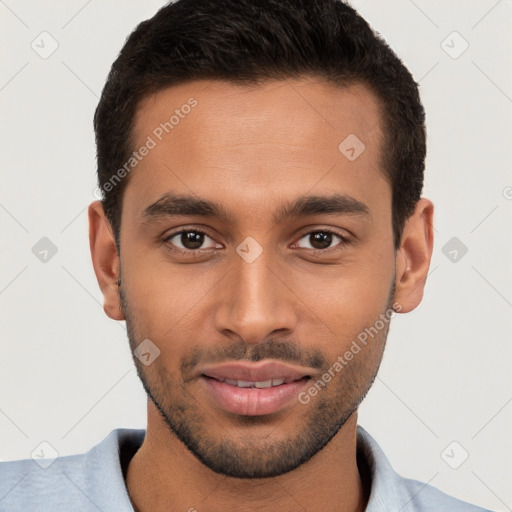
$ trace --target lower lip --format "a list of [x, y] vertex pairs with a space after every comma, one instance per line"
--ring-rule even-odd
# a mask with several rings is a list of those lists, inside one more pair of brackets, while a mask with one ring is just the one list
[[202, 375], [201, 379], [205, 382], [206, 386], [216, 403], [224, 410], [235, 414], [249, 416], [257, 416], [269, 414], [276, 412], [298, 398], [300, 391], [306, 384], [309, 379], [305, 378], [289, 383], [267, 388], [244, 388], [228, 384]]

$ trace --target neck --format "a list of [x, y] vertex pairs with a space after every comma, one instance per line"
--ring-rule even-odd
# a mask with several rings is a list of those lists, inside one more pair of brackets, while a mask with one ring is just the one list
[[256, 479], [239, 479], [217, 474], [205, 466], [176, 438], [150, 400], [148, 404], [148, 425], [144, 442], [130, 462], [127, 473], [126, 482], [134, 510], [138, 512], [183, 511], [213, 512], [223, 510], [239, 510], [243, 499], [243, 510], [247, 512], [283, 512], [291, 510], [303, 509], [313, 512], [363, 512], [369, 495], [358, 470], [356, 455], [357, 411], [351, 416], [328, 445], [305, 463], [294, 470], [277, 477]]

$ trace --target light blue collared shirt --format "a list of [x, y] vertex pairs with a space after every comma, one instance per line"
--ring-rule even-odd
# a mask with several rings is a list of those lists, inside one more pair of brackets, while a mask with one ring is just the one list
[[[54, 512], [59, 511], [74, 512], [133, 512], [122, 471], [144, 440], [145, 429], [115, 429], [101, 442], [84, 454], [59, 457], [53, 460], [43, 459], [37, 461], [30, 459], [0, 463], [0, 512]], [[427, 484], [402, 477], [395, 472], [378, 444], [362, 427], [358, 425], [357, 438], [358, 455], [364, 457], [370, 470], [371, 490], [366, 512], [491, 512], [452, 497]]]

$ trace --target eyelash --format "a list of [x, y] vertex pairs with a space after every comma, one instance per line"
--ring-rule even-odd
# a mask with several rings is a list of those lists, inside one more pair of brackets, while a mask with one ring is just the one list
[[[214, 251], [217, 249], [182, 249], [173, 245], [168, 241], [177, 235], [190, 232], [202, 234], [211, 238], [208, 233], [201, 229], [195, 228], [193, 229], [182, 229], [166, 236], [163, 241], [171, 251], [182, 255], [191, 256], [198, 256], [205, 253]], [[327, 229], [314, 229], [316, 230], [307, 231], [301, 234], [298, 240], [300, 240], [306, 236], [319, 232], [334, 235], [340, 238], [341, 242], [331, 247], [324, 249], [320, 249], [298, 248], [303, 250], [312, 251], [318, 254], [325, 254], [332, 251], [341, 249], [345, 246], [351, 244], [351, 240], [347, 237], [333, 230]]]
[[193, 229], [182, 229], [178, 231], [172, 233], [165, 237], [163, 241], [168, 247], [172, 251], [179, 254], [189, 256], [197, 256], [206, 252], [210, 252], [216, 249], [182, 249], [173, 245], [168, 241], [177, 235], [190, 232], [202, 234], [209, 237], [208, 233], [200, 229], [195, 228]]

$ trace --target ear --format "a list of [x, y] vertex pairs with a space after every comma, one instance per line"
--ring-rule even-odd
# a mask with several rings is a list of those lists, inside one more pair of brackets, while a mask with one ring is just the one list
[[118, 286], [120, 263], [115, 243], [115, 239], [111, 225], [106, 216], [102, 205], [100, 201], [95, 201], [89, 205], [88, 211], [89, 223], [89, 237], [90, 247], [93, 265], [97, 280], [104, 298], [104, 303], [103, 307], [106, 315], [115, 320], [124, 320], [124, 314], [121, 307]]
[[396, 256], [395, 302], [400, 303], [401, 309], [396, 309], [401, 313], [406, 313], [415, 309], [420, 303], [423, 297], [424, 288], [433, 251], [433, 217], [434, 207], [432, 202], [425, 198], [421, 198], [417, 204], [414, 214], [405, 222], [401, 243]]

